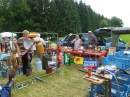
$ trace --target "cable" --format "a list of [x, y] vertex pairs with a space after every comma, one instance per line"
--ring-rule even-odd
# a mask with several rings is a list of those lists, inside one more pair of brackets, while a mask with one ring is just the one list
[[108, 72], [115, 78], [118, 85], [118, 97], [120, 97], [120, 92], [119, 94], [120, 88], [119, 87], [119, 83], [115, 75], [109, 71], [107, 69], [106, 71]]

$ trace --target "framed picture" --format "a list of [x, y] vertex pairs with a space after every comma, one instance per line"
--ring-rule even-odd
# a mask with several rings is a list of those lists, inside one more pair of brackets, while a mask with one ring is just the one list
[[114, 54], [116, 51], [116, 47], [109, 47], [109, 51], [108, 54]]

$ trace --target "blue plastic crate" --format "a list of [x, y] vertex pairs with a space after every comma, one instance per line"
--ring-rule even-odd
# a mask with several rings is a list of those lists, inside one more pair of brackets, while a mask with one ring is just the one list
[[121, 63], [118, 65], [117, 66], [119, 69], [128, 70], [130, 69], [130, 60], [125, 58], [116, 58], [116, 61]]
[[107, 59], [111, 61], [115, 61], [115, 56], [113, 55], [108, 54], [107, 57]]
[[1, 72], [1, 76], [5, 78], [7, 77], [6, 70], [2, 70]]
[[[112, 83], [111, 86], [111, 91], [112, 97], [115, 96], [113, 97], [127, 97], [125, 94], [127, 91], [129, 87], [128, 85], [122, 83], [122, 85], [117, 85], [119, 84]], [[118, 78], [118, 82], [121, 83], [121, 82]], [[118, 89], [119, 87], [119, 91]], [[119, 95], [120, 95], [121, 96], [119, 96]]]
[[[96, 86], [91, 92], [91, 88], [88, 89], [88, 97], [95, 97], [93, 96], [97, 93], [101, 93], [104, 94], [105, 92], [103, 88], [104, 88], [103, 84], [102, 86]], [[118, 94], [117, 90], [116, 90], [112, 88], [111, 93], [111, 97], [119, 97]], [[127, 97], [125, 94], [124, 90], [123, 92], [119, 92], [120, 97]]]
[[95, 86], [91, 92], [91, 88], [88, 89], [88, 97], [94, 97], [95, 94], [101, 92], [99, 93], [104, 93], [104, 89], [100, 86]]
[[130, 55], [129, 57], [125, 56], [121, 56], [117, 55], [120, 53], [116, 52], [115, 55], [117, 56], [109, 55], [107, 57], [103, 57], [102, 60], [102, 64], [103, 66], [107, 65], [111, 65], [115, 64], [117, 67], [117, 68], [125, 70], [129, 70], [130, 68]]

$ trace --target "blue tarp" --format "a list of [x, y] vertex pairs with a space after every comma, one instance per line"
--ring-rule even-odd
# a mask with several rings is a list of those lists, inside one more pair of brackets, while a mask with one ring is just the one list
[[2, 91], [0, 97], [10, 97], [11, 89], [12, 88], [8, 86], [4, 86], [2, 89]]
[[10, 54], [0, 54], [0, 60], [2, 60], [6, 57], [10, 56]]

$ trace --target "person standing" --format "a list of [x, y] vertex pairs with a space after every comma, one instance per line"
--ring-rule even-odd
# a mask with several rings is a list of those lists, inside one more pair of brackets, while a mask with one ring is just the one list
[[92, 49], [96, 49], [94, 48], [96, 47], [98, 42], [96, 37], [93, 33], [92, 31], [88, 31], [88, 46], [91, 45], [92, 45]]
[[74, 40], [71, 41], [71, 43], [74, 43], [74, 49], [80, 49], [82, 44], [82, 41], [79, 37], [79, 35], [76, 35]]
[[27, 76], [31, 74], [32, 70], [31, 66], [32, 54], [32, 50], [33, 44], [31, 42], [27, 44], [31, 47], [27, 48], [25, 46], [24, 41], [30, 40], [28, 39], [29, 31], [28, 30], [24, 30], [23, 33], [23, 37], [19, 38], [18, 40], [18, 44], [21, 54], [22, 58], [23, 70], [23, 75], [26, 75]]

